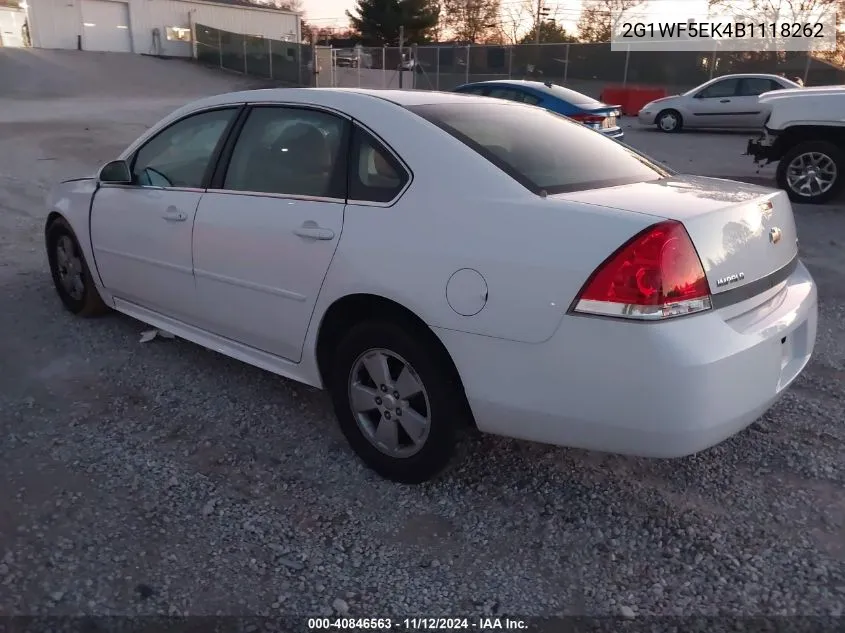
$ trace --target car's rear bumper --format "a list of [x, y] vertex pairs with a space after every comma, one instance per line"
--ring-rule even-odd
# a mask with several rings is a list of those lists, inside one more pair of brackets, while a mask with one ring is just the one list
[[622, 140], [624, 137], [624, 132], [621, 127], [617, 126], [617, 127], [602, 129], [601, 132], [607, 136], [616, 140]]
[[524, 344], [444, 330], [436, 330], [452, 355], [463, 380], [469, 402], [481, 431], [551, 444], [648, 457], [681, 457], [709, 448], [748, 426], [770, 407], [807, 364], [814, 346], [817, 323], [817, 290], [808, 270], [800, 263], [782, 288], [762, 305], [728, 319], [722, 310], [650, 324], [577, 316], [565, 316], [556, 334], [544, 344]]

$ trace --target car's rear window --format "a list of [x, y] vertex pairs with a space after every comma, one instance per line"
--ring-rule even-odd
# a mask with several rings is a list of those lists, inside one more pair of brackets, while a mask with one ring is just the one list
[[465, 103], [432, 104], [408, 107], [410, 110], [448, 132], [537, 194], [554, 194], [657, 180], [669, 176], [669, 172], [626, 146], [580, 124], [540, 108], [509, 103], [485, 103], [472, 100]]
[[551, 86], [546, 85], [545, 87], [550, 94], [571, 104], [588, 108], [599, 108], [605, 105], [604, 103], [578, 92], [553, 83]]

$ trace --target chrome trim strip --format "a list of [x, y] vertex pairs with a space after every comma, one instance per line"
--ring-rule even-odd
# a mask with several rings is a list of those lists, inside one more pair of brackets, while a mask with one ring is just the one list
[[146, 191], [175, 191], [179, 192], [204, 193], [206, 190], [202, 188], [184, 187], [163, 187], [117, 183], [100, 182], [100, 188], [109, 188], [124, 189]]
[[272, 198], [284, 200], [292, 200], [310, 202], [318, 202], [340, 204], [347, 204], [344, 199], [293, 194], [285, 194], [235, 190], [219, 189], [207, 189], [205, 193], [211, 193], [229, 195], [240, 195], [254, 197], [259, 197]]
[[161, 268], [185, 274], [192, 275], [193, 271], [191, 268], [156, 260], [133, 254], [118, 251], [101, 247], [94, 247], [95, 258], [98, 253], [111, 255], [116, 257], [120, 257]]
[[790, 277], [798, 266], [799, 258], [797, 253], [794, 258], [784, 266], [770, 274], [756, 280], [723, 292], [712, 294], [711, 298], [714, 309], [720, 309], [752, 298], [764, 292], [773, 288]]
[[201, 277], [227, 284], [278, 296], [300, 302], [305, 302], [307, 298], [305, 295], [261, 284], [245, 281], [195, 268], [194, 273], [197, 277]]

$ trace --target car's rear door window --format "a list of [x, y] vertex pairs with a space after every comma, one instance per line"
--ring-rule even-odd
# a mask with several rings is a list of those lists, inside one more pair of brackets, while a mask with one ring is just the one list
[[739, 96], [757, 96], [769, 91], [781, 89], [783, 87], [773, 80], [766, 78], [752, 77], [750, 78], [744, 78], [741, 83], [739, 91]]
[[669, 172], [624, 145], [567, 118], [541, 109], [504, 102], [498, 102], [433, 104], [409, 107], [411, 111], [428, 120], [464, 143], [535, 193], [553, 194], [656, 180], [668, 176]]
[[307, 108], [260, 106], [251, 111], [234, 146], [222, 189], [248, 192], [339, 199], [346, 198], [346, 146], [344, 142], [347, 121], [331, 113]]

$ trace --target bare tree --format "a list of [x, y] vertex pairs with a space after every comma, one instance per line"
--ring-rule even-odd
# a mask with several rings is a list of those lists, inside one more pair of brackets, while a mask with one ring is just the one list
[[498, 22], [501, 0], [441, 0], [442, 11], [441, 20], [444, 27], [453, 33], [455, 39], [470, 43], [475, 43], [488, 39], [498, 31]]
[[613, 32], [613, 22], [614, 16], [618, 17], [621, 12], [629, 10], [643, 4], [646, 0], [583, 0], [582, 9], [577, 25], [579, 39], [584, 42], [610, 42]]
[[828, 11], [835, 10], [838, 4], [845, 5], [841, 0], [709, 0], [710, 11], [719, 11], [732, 17], [755, 22], [778, 20], [783, 21], [806, 21]]
[[533, 0], [522, 0], [518, 2], [507, 2], [501, 6], [499, 17], [499, 24], [504, 37], [509, 44], [517, 44], [523, 37], [526, 23], [530, 20], [532, 24], [536, 24], [536, 2]]

